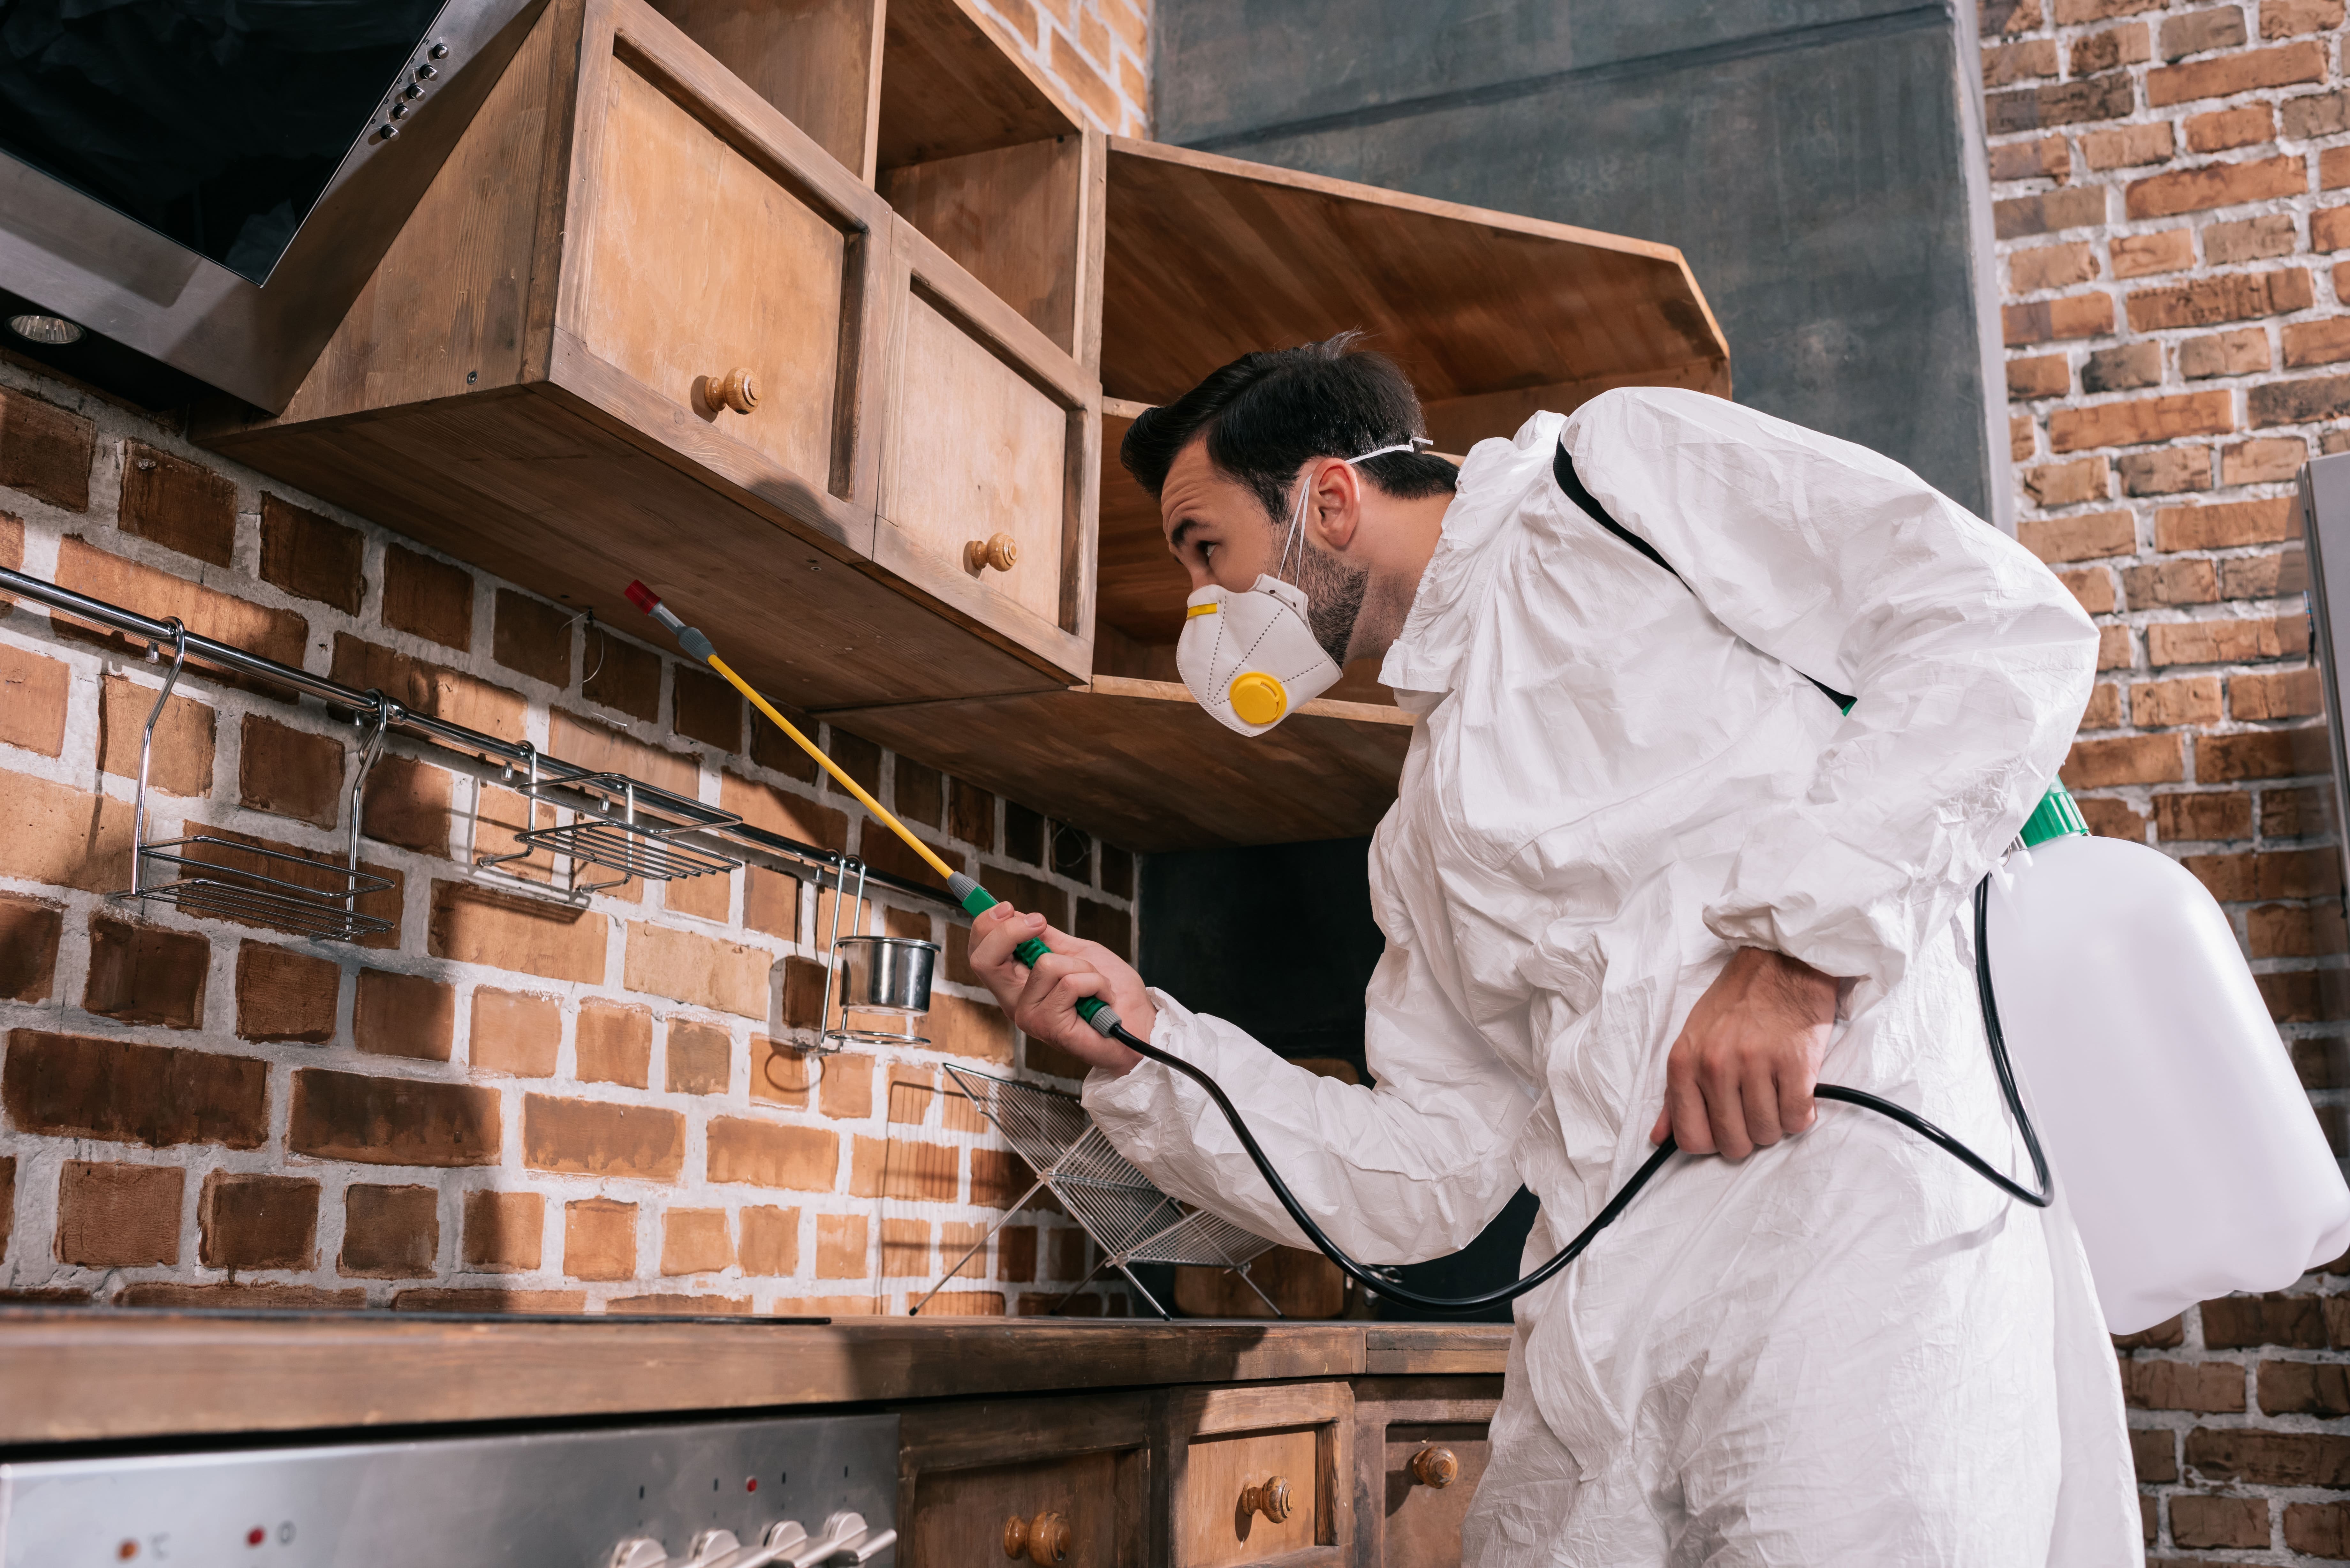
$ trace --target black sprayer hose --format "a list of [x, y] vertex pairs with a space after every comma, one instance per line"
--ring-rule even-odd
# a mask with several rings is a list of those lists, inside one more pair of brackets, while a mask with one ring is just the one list
[[[1425, 1310], [1464, 1313], [1506, 1303], [1542, 1285], [1574, 1261], [1621, 1213], [1678, 1149], [1669, 1135], [1587, 1225], [1546, 1262], [1509, 1285], [1468, 1297], [1433, 1297], [1409, 1290], [1349, 1256], [1329, 1238], [1288, 1189], [1226, 1093], [1201, 1069], [1137, 1037], [1118, 1023], [1107, 1033], [1137, 1054], [1175, 1070], [1197, 1084], [1217, 1106], [1284, 1210], [1312, 1243], [1343, 1272], [1378, 1295]], [[1974, 900], [1976, 965], [1979, 995], [1989, 1047], [2003, 1097], [2019, 1127], [2034, 1171], [2038, 1189], [2026, 1189], [1998, 1170], [1959, 1139], [1908, 1108], [1866, 1092], [1833, 1085], [1816, 1085], [1814, 1096], [1869, 1109], [1903, 1126], [1949, 1153], [2012, 1198], [2044, 1209], [2053, 1200], [2054, 1185], [2039, 1140], [2021, 1101], [1999, 1022], [1987, 955], [1988, 877], [1977, 887]]]

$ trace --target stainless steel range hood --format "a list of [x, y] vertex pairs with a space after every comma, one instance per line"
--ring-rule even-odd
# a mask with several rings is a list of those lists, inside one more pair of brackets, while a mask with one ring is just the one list
[[[120, 71], [103, 37], [74, 37], [32, 6], [0, 5], [0, 67], [24, 74], [32, 50], [46, 46], [66, 63], [52, 74], [100, 88], [62, 107], [41, 134], [0, 135], [0, 289], [128, 350], [274, 413], [283, 410], [504, 70], [546, 0], [449, 0], [409, 44], [357, 54], [369, 88], [319, 103], [315, 75], [288, 80], [288, 102], [307, 89], [305, 134], [352, 140], [325, 182], [287, 176], [265, 130], [274, 105], [246, 79], [225, 77], [234, 102], [202, 102], [205, 76], [242, 47], [234, 6], [179, 0], [163, 9], [175, 31], [161, 54], [187, 53], [185, 78], [162, 74], [163, 92], [193, 92], [187, 114], [234, 115], [261, 130], [255, 161], [292, 189], [285, 196], [266, 179], [244, 182], [271, 204], [221, 235], [207, 234], [202, 182], [172, 169], [170, 203], [139, 201], [141, 149], [135, 140], [87, 152], [94, 138], [73, 133], [70, 116], [101, 108], [109, 91], [133, 104], [158, 77], [156, 55]], [[161, 168], [178, 152], [164, 120], [148, 119], [138, 133], [161, 143], [145, 151]], [[0, 330], [0, 345], [69, 369], [70, 357]], [[322, 4], [292, 25], [337, 25], [336, 7]], [[5, 109], [20, 130], [32, 93], [18, 89]], [[380, 28], [384, 11], [357, 14]], [[73, 7], [76, 23], [94, 8]]]

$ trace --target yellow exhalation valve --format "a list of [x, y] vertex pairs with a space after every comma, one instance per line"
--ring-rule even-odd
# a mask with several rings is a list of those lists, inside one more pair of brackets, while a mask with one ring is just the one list
[[1263, 671], [1245, 671], [1234, 678], [1228, 691], [1228, 699], [1236, 716], [1251, 725], [1267, 725], [1280, 720], [1288, 710], [1288, 697], [1285, 687], [1279, 679]]

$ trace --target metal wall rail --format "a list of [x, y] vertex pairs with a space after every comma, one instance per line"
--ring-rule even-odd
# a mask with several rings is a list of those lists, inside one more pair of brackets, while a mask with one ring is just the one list
[[[380, 692], [359, 690], [196, 633], [184, 633], [188, 657], [372, 717], [381, 714], [387, 728], [402, 731], [450, 750], [527, 768], [535, 759], [542, 781], [560, 786], [567, 782], [614, 776], [614, 770], [588, 768], [540, 753], [527, 743], [509, 742], [414, 711]], [[0, 591], [60, 611], [90, 625], [167, 648], [183, 635], [178, 623], [160, 620], [11, 569], [0, 568]], [[813, 871], [819, 885], [841, 886], [842, 854], [743, 823], [708, 828], [696, 836], [716, 836], [796, 862]], [[893, 889], [959, 908], [944, 890], [878, 870], [868, 870], [868, 878]]]

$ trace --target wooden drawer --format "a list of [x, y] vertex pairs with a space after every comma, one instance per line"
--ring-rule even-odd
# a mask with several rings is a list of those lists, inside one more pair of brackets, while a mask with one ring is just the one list
[[1161, 1539], [1167, 1568], [1237, 1568], [1241, 1565], [1278, 1564], [1283, 1568], [1334, 1568], [1347, 1562], [1351, 1546], [1351, 1398], [1343, 1383], [1314, 1384], [1173, 1391], [1163, 1396], [1161, 1422], [1167, 1455]]
[[[1062, 688], [1090, 668], [1091, 524], [1099, 403], [1093, 378], [944, 254], [911, 244], [882, 195], [645, 0], [553, 0], [284, 414], [203, 424], [206, 443], [546, 595], [637, 628], [622, 590], [640, 576], [776, 697], [811, 709]], [[893, 492], [924, 547], [877, 549], [886, 410], [900, 407], [966, 459], [946, 466], [905, 458]], [[939, 543], [957, 505], [976, 524], [1036, 542], [1010, 589], [943, 567]], [[940, 384], [910, 406], [889, 403], [883, 360], [894, 331]], [[958, 330], [939, 332], [911, 319], [913, 290]], [[757, 397], [725, 396], [734, 371], [747, 372]]]
[[1353, 1485], [1357, 1527], [1353, 1562], [1360, 1568], [1461, 1568], [1461, 1527], [1491, 1455], [1489, 1426], [1501, 1394], [1501, 1377], [1358, 1378], [1354, 1386], [1355, 1469]]
[[[1063, 1398], [1008, 1399], [914, 1407], [901, 1413], [899, 1568], [1013, 1568], [1013, 1564], [1068, 1568], [1145, 1568], [1147, 1535], [1144, 1512], [1149, 1496], [1149, 1396], [1134, 1395]], [[1007, 1552], [1042, 1532], [1045, 1544]]]

